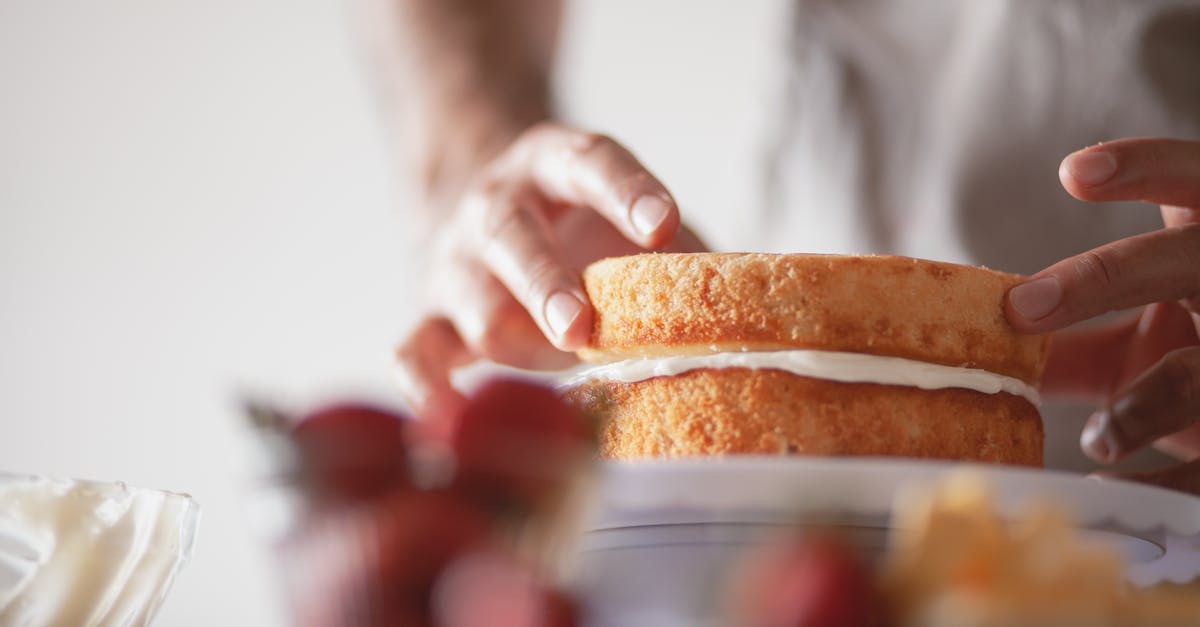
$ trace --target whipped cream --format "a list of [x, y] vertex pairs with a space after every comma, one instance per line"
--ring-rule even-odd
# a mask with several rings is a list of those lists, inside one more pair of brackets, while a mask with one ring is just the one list
[[196, 503], [184, 495], [126, 487], [123, 483], [103, 483], [0, 474], [0, 625], [66, 625], [82, 627], [141, 627], [148, 625], [176, 574], [191, 554], [198, 513]]
[[1004, 392], [1024, 397], [1036, 406], [1040, 404], [1040, 397], [1036, 388], [1018, 379], [981, 369], [949, 366], [895, 357], [822, 350], [784, 350], [774, 351], [721, 352], [710, 354], [633, 359], [590, 367], [577, 371], [562, 382], [560, 387], [569, 387], [594, 381], [635, 382], [662, 376], [673, 376], [698, 369], [742, 368], [783, 370], [797, 375], [850, 383], [869, 383], [910, 386], [924, 389], [963, 388], [990, 394]]

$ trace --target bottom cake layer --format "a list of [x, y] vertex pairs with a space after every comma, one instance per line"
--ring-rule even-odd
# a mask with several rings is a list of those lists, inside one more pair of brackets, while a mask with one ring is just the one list
[[873, 455], [949, 459], [1035, 466], [1043, 465], [1043, 430], [1040, 414], [1027, 399], [1006, 393], [989, 394], [958, 388], [926, 390], [905, 386], [837, 382], [800, 376], [778, 370], [729, 368], [694, 370], [678, 376], [654, 378], [634, 383], [595, 382], [571, 388], [566, 394], [567, 399], [600, 424], [600, 456], [605, 458], [624, 459], [730, 454]]

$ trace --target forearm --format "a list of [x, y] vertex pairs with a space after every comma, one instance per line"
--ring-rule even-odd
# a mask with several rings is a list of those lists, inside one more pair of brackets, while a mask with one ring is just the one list
[[406, 171], [420, 190], [422, 218], [436, 223], [456, 199], [473, 173], [500, 151], [522, 130], [550, 115], [550, 76], [561, 11], [561, 0], [361, 0], [364, 31], [368, 34], [391, 136]]

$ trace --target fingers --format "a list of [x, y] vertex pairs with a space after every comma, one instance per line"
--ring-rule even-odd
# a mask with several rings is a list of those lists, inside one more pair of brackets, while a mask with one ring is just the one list
[[[449, 316], [460, 332], [474, 359], [487, 359], [497, 363], [525, 369], [555, 369], [568, 366], [575, 362], [574, 354], [562, 352], [548, 342], [542, 332], [534, 323], [522, 306], [511, 297], [505, 288], [491, 279], [495, 286], [488, 291], [493, 293], [476, 301], [464, 301]], [[464, 329], [470, 329], [470, 335]]]
[[1138, 325], [1138, 318], [1132, 316], [1107, 325], [1082, 329], [1068, 329], [1054, 333], [1049, 343], [1046, 366], [1042, 377], [1040, 391], [1044, 396], [1098, 404], [1109, 398], [1121, 365], [1121, 359]]
[[552, 200], [597, 211], [632, 241], [646, 248], [659, 248], [670, 241], [681, 224], [678, 206], [664, 185], [645, 168], [629, 151], [607, 136], [568, 129], [554, 124], [544, 124], [526, 133], [511, 153], [510, 161], [530, 177], [540, 192]]
[[1162, 437], [1184, 430], [1197, 422], [1200, 417], [1200, 347], [1173, 351], [1130, 383], [1108, 407], [1092, 415], [1085, 424], [1080, 441], [1082, 450], [1094, 460], [1107, 463], [1117, 460], [1129, 453]]
[[455, 416], [466, 403], [466, 399], [454, 389], [451, 383], [450, 374], [453, 369], [469, 362], [473, 357], [450, 321], [441, 317], [432, 317], [422, 321], [397, 348], [395, 354], [397, 365], [396, 376], [401, 392], [412, 406], [414, 413], [420, 417]]
[[1134, 473], [1099, 473], [1104, 477], [1114, 477], [1148, 484], [1200, 496], [1200, 460], [1195, 460], [1165, 469], [1148, 472]]
[[1200, 209], [1200, 142], [1151, 138], [1120, 140], [1084, 149], [1066, 157], [1059, 170], [1064, 187], [1077, 198], [1090, 201], [1137, 200], [1160, 203], [1166, 229], [1117, 241], [1054, 264], [1009, 292], [1005, 311], [1014, 327], [1023, 332], [1042, 332], [1055, 330], [1102, 313], [1155, 302], [1177, 300], [1196, 305], [1200, 287]]
[[1184, 226], [1190, 224], [1200, 223], [1200, 207], [1195, 208], [1191, 208], [1167, 205], [1161, 205], [1161, 212], [1165, 227], [1172, 227]]
[[1105, 402], [1118, 389], [1172, 351], [1197, 344], [1198, 340], [1193, 321], [1186, 310], [1177, 303], [1165, 302], [1150, 305], [1142, 309], [1137, 316], [1129, 316], [1105, 325], [1059, 331], [1052, 336], [1045, 370], [1043, 374], [1041, 392], [1048, 396], [1095, 403]]
[[[1084, 149], [1065, 158], [1058, 171], [1063, 185], [1071, 195], [1086, 201], [1138, 200], [1160, 204], [1166, 229], [1117, 241], [1054, 264], [1011, 290], [1006, 299], [1006, 315], [1017, 331], [1050, 332], [1109, 311], [1149, 304], [1136, 325], [1102, 331], [1074, 331], [1058, 334], [1052, 347], [1064, 357], [1053, 356], [1047, 370], [1052, 385], [1068, 391], [1102, 394], [1104, 384], [1115, 388], [1136, 374], [1109, 406], [1090, 417], [1080, 437], [1083, 451], [1098, 461], [1111, 462], [1151, 442], [1190, 452], [1190, 441], [1179, 434], [1196, 435], [1200, 416], [1200, 347], [1176, 348], [1195, 344], [1200, 312], [1200, 181], [1200, 142], [1150, 138], [1121, 140]], [[1141, 478], [1177, 482], [1185, 476], [1200, 485], [1199, 467], [1180, 475], [1174, 470], [1146, 475]]]
[[597, 212], [633, 242], [645, 247], [661, 247], [673, 242], [680, 225], [678, 208], [663, 185], [623, 147], [607, 137], [545, 124], [528, 131], [465, 197], [461, 211], [479, 259], [512, 293], [551, 342], [562, 351], [573, 351], [585, 345], [590, 335], [593, 313], [578, 275], [564, 255], [548, 217], [561, 203]]
[[1155, 442], [1154, 448], [1162, 452], [1184, 461], [1190, 461], [1200, 459], [1200, 422], [1184, 430], [1163, 438]]
[[499, 282], [485, 265], [476, 260], [461, 260], [454, 264], [442, 267], [430, 280], [436, 285], [433, 294], [437, 308], [451, 321], [473, 358], [483, 358], [520, 368], [541, 369], [562, 367], [574, 362], [573, 356], [554, 347], [505, 285]]
[[[639, 246], [630, 241], [604, 218], [595, 212], [577, 210], [562, 213], [554, 222], [555, 237], [558, 242], [571, 242], [570, 247], [564, 247], [562, 252], [571, 267], [578, 270], [598, 259], [637, 254], [643, 251]], [[672, 240], [656, 250], [669, 253], [688, 252], [700, 252], [707, 250], [697, 235], [682, 224]]]
[[1055, 330], [1106, 312], [1155, 302], [1188, 299], [1200, 293], [1200, 223], [1146, 233], [1117, 241], [1056, 263], [1010, 290], [1006, 299], [1006, 313], [1011, 324], [1021, 332], [1043, 332]]
[[704, 242], [696, 233], [685, 225], [681, 225], [674, 238], [662, 248], [663, 252], [673, 253], [704, 252], [709, 250], [708, 246]]
[[401, 393], [411, 405], [415, 413], [423, 418], [456, 416], [467, 401], [453, 386], [451, 372], [480, 358], [523, 368], [552, 368], [565, 367], [574, 361], [573, 357], [554, 348], [507, 289], [478, 264], [459, 261], [445, 266], [432, 279], [437, 288], [433, 292], [439, 310], [447, 311], [446, 315], [426, 318], [395, 348], [396, 374]]
[[1089, 201], [1136, 200], [1183, 207], [1200, 207], [1200, 142], [1157, 138], [1135, 138], [1119, 140], [1086, 148], [1067, 156], [1060, 165], [1059, 176], [1064, 188], [1076, 198]]
[[[561, 350], [572, 351], [585, 345], [590, 335], [592, 324], [592, 311], [578, 275], [563, 258], [541, 206], [541, 199], [533, 194], [510, 188], [474, 196], [465, 202], [474, 204], [465, 210], [479, 226], [474, 242], [479, 259], [523, 307], [545, 336]], [[456, 304], [447, 303], [452, 309]]]
[[[631, 252], [632, 244], [644, 248], [692, 249], [703, 245], [690, 231], [680, 231], [679, 209], [664, 186], [623, 147], [607, 137], [544, 123], [524, 133], [502, 156], [491, 164], [463, 195], [454, 220], [446, 225], [436, 247], [441, 257], [435, 264], [436, 309], [442, 316], [422, 324], [397, 350], [403, 390], [422, 414], [442, 405], [459, 405], [463, 399], [450, 388], [450, 370], [479, 356], [522, 367], [560, 366], [574, 361], [568, 353], [583, 347], [590, 338], [594, 315], [577, 268], [600, 257]], [[608, 246], [596, 249], [596, 229], [560, 240], [558, 228], [578, 222], [577, 214], [585, 214], [606, 231]], [[435, 356], [436, 351], [449, 351], [448, 356]]]

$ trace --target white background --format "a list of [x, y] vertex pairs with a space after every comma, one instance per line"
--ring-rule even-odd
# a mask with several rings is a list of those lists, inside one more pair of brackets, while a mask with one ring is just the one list
[[[246, 391], [297, 404], [353, 393], [396, 403], [389, 379], [389, 348], [415, 314], [413, 281], [406, 271], [402, 209], [358, 48], [338, 0], [107, 0], [0, 0], [0, 470], [125, 481], [194, 494], [204, 508], [198, 551], [160, 614], [157, 625], [282, 625], [283, 619], [265, 549], [250, 531], [246, 513], [255, 449], [240, 425], [236, 399]], [[722, 249], [745, 246], [738, 214], [757, 202], [762, 133], [784, 10], [782, 0], [743, 2], [667, 0], [579, 0], [571, 2], [561, 70], [562, 102], [570, 119], [622, 138], [667, 182], [710, 243]]]

